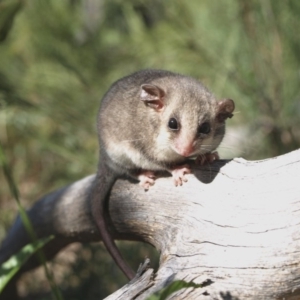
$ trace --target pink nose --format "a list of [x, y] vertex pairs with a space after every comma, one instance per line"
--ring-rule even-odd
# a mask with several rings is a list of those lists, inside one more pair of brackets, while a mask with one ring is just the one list
[[192, 144], [190, 143], [186, 145], [178, 144], [180, 145], [175, 145], [175, 149], [177, 153], [185, 157], [187, 157], [191, 155], [194, 150], [194, 148]]

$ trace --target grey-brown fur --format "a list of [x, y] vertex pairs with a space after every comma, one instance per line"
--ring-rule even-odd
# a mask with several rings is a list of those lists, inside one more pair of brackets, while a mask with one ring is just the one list
[[[141, 171], [148, 170], [153, 171], [166, 170], [170, 172], [179, 165], [185, 163], [188, 158], [206, 154], [215, 150], [222, 140], [225, 133], [225, 119], [231, 117], [234, 106], [233, 101], [228, 99], [218, 103], [212, 94], [198, 81], [193, 78], [161, 70], [143, 70], [135, 73], [119, 80], [113, 84], [102, 100], [98, 120], [98, 129], [100, 145], [100, 159], [98, 173], [93, 191], [91, 195], [92, 211], [94, 219], [97, 224], [105, 244], [117, 263], [130, 279], [134, 274], [125, 264], [107, 230], [104, 220], [103, 208], [106, 197], [116, 178], [122, 174], [126, 173], [134, 176]], [[205, 135], [200, 128], [205, 123], [209, 123], [209, 132]], [[170, 119], [175, 119], [178, 126], [175, 130], [170, 128], [169, 123]], [[152, 101], [152, 97], [158, 100]]]

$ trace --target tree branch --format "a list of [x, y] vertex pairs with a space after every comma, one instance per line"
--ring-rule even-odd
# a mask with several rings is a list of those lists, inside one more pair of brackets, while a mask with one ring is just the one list
[[[206, 287], [195, 289], [189, 288], [178, 291], [171, 299], [300, 299], [300, 267], [299, 263], [300, 253], [300, 150], [282, 156], [267, 160], [251, 162], [241, 159], [235, 159], [231, 161], [218, 161], [211, 165], [193, 167], [193, 174], [188, 176], [189, 181], [181, 187], [174, 187], [170, 177], [159, 178], [149, 191], [145, 192], [136, 184], [124, 179], [118, 180], [112, 191], [109, 202], [109, 224], [115, 238], [144, 241], [151, 244], [161, 252], [160, 267], [154, 278], [151, 278], [152, 270], [146, 271], [139, 282], [128, 284], [107, 299], [119, 299], [117, 293], [129, 292], [145, 279], [147, 283], [134, 297], [138, 299], [144, 299], [173, 280], [193, 281]], [[29, 210], [29, 215], [37, 231], [38, 238], [53, 234], [57, 237], [44, 248], [49, 259], [66, 245], [76, 241], [94, 241], [100, 238], [90, 215], [89, 203], [86, 199], [94, 176], [89, 176], [41, 199]], [[29, 241], [18, 217], [0, 248], [0, 264], [16, 252]], [[31, 260], [22, 271], [30, 269], [37, 265], [36, 261]]]

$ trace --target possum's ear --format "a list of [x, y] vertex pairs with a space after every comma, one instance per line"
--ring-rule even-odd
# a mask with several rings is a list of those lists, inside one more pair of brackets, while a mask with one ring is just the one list
[[157, 86], [152, 84], [145, 84], [141, 85], [141, 91], [140, 98], [145, 104], [145, 105], [150, 107], [156, 110], [157, 111], [161, 111], [164, 107], [164, 98], [165, 94], [164, 90]]
[[231, 99], [224, 99], [218, 102], [217, 113], [216, 117], [219, 122], [223, 122], [228, 118], [232, 118], [233, 116], [233, 112], [235, 108], [235, 105], [233, 100]]

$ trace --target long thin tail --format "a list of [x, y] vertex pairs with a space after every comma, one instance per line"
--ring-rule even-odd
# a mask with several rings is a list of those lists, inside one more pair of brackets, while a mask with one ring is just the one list
[[91, 210], [93, 218], [97, 226], [102, 238], [104, 244], [116, 263], [126, 276], [130, 280], [134, 278], [135, 274], [133, 271], [124, 260], [121, 254], [109, 232], [107, 226], [105, 222], [104, 214], [105, 202], [112, 187], [116, 180], [116, 174], [101, 160], [98, 168], [98, 172], [94, 182], [90, 197]]

